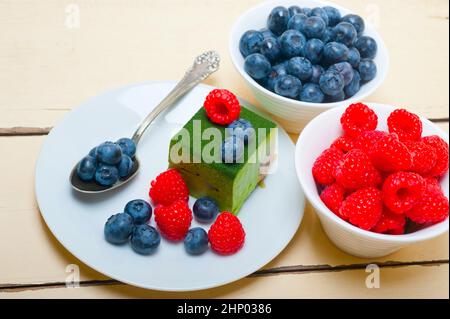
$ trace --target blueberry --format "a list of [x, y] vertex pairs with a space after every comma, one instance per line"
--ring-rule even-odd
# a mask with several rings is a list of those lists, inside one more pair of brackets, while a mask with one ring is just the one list
[[303, 24], [302, 33], [309, 39], [314, 38], [318, 38], [318, 39], [322, 38], [325, 32], [327, 27], [326, 24], [322, 18], [317, 16], [311, 16], [306, 19]]
[[303, 50], [303, 56], [307, 59], [312, 63], [315, 64], [319, 63], [321, 61], [323, 52], [324, 44], [321, 40], [317, 39], [310, 39], [312, 40], [308, 40]]
[[290, 58], [289, 63], [287, 68], [288, 74], [289, 74], [298, 78], [302, 81], [307, 81], [311, 78], [312, 74], [313, 71], [311, 62], [307, 59], [302, 57], [295, 57], [291, 59]]
[[319, 81], [321, 76], [324, 72], [324, 68], [322, 66], [318, 65], [313, 65], [313, 70], [312, 75], [310, 81], [312, 83], [319, 84]]
[[91, 181], [94, 179], [97, 163], [96, 159], [89, 155], [85, 157], [78, 163], [77, 168], [77, 174], [80, 179], [87, 182]]
[[184, 240], [184, 246], [187, 253], [193, 255], [198, 255], [202, 254], [207, 251], [208, 247], [208, 235], [205, 230], [199, 227], [197, 227], [189, 230]]
[[122, 151], [120, 147], [120, 146], [115, 143], [111, 142], [105, 142], [98, 146], [97, 151], [97, 158], [100, 162], [111, 165], [115, 165], [119, 163], [121, 159], [122, 155]]
[[149, 255], [155, 252], [159, 246], [161, 241], [161, 237], [158, 231], [153, 227], [145, 224], [143, 225], [139, 225], [134, 228], [131, 237], [131, 241], [130, 239], [132, 249], [139, 254], [144, 255]]
[[280, 35], [285, 31], [286, 31], [289, 18], [289, 14], [288, 10], [285, 7], [279, 6], [273, 9], [270, 14], [268, 18], [267, 25], [268, 29], [272, 31], [275, 35], [279, 36]]
[[366, 58], [371, 59], [375, 58], [378, 49], [377, 42], [372, 38], [367, 36], [363, 36], [359, 38], [355, 41], [355, 46], [358, 50], [362, 58]]
[[269, 74], [271, 69], [271, 65], [270, 63], [265, 56], [259, 53], [255, 53], [250, 55], [245, 59], [244, 67], [245, 71], [254, 79], [259, 80], [264, 78]]
[[134, 224], [138, 225], [141, 224], [147, 223], [150, 219], [152, 214], [152, 208], [149, 203], [143, 200], [137, 199], [131, 201], [127, 203], [124, 209], [124, 212], [132, 217]]
[[339, 73], [343, 76], [344, 80], [344, 84], [345, 86], [349, 84], [352, 81], [353, 77], [353, 69], [351, 65], [347, 62], [341, 62], [330, 66], [329, 70], [333, 70]]
[[344, 88], [344, 80], [343, 76], [339, 73], [335, 71], [331, 70], [328, 70], [324, 73], [323, 73], [320, 79], [319, 84], [322, 91], [327, 95], [333, 96], [339, 94]]
[[345, 100], [346, 98], [344, 91], [340, 91], [340, 92], [334, 95], [328, 96], [326, 98], [326, 102], [328, 103], [332, 103], [341, 102]]
[[377, 71], [377, 67], [375, 63], [372, 60], [368, 59], [363, 59], [360, 61], [359, 68], [359, 72], [361, 77], [361, 81], [364, 83], [368, 82], [372, 80], [376, 77]]
[[244, 141], [240, 139], [235, 136], [229, 136], [223, 141], [222, 146], [222, 162], [224, 163], [231, 164], [240, 162], [243, 159], [244, 155]]
[[264, 28], [258, 31], [262, 34], [264, 39], [271, 38], [276, 38], [278, 37], [269, 30], [270, 29]]
[[322, 103], [324, 100], [325, 96], [320, 88], [320, 86], [316, 84], [312, 83], [308, 83], [303, 86], [303, 87], [302, 91], [300, 95], [300, 100], [305, 102], [316, 103]]
[[120, 213], [110, 217], [107, 221], [104, 228], [104, 234], [105, 238], [109, 243], [118, 245], [119, 244], [123, 244], [127, 242], [132, 232], [133, 228], [133, 221], [130, 215], [124, 213]]
[[238, 119], [230, 124], [227, 129], [228, 134], [231, 136], [235, 136], [240, 139], [244, 140], [244, 144], [248, 144], [248, 142], [252, 140], [255, 136], [255, 131], [251, 123], [248, 121], [244, 119]]
[[349, 51], [348, 47], [341, 43], [335, 42], [329, 42], [331, 43], [327, 43], [324, 47], [323, 55], [323, 59], [326, 64], [331, 65], [340, 62], [346, 61], [348, 58]]
[[109, 165], [101, 164], [97, 169], [95, 173], [95, 179], [97, 183], [103, 186], [111, 186], [115, 184], [118, 180], [119, 176], [118, 173], [118, 169], [114, 166]]
[[279, 76], [275, 82], [275, 93], [276, 93], [282, 96], [294, 99], [298, 98], [302, 88], [302, 84], [300, 80], [296, 77], [289, 75], [282, 75], [284, 76]]
[[263, 42], [261, 46], [260, 53], [264, 55], [270, 62], [275, 62], [281, 58], [281, 49], [278, 40], [275, 38], [268, 38], [263, 41]]
[[122, 154], [124, 154], [132, 158], [135, 156], [136, 152], [136, 145], [134, 141], [132, 139], [128, 138], [121, 138], [115, 143], [121, 148], [122, 152]]
[[354, 26], [356, 30], [358, 35], [360, 35], [364, 32], [365, 26], [364, 20], [359, 16], [354, 14], [349, 14], [341, 18], [342, 23], [343, 22], [347, 22], [350, 23]]
[[348, 61], [352, 66], [354, 68], [358, 68], [361, 57], [359, 51], [355, 48], [354, 47], [349, 49], [348, 60]]
[[271, 71], [265, 80], [265, 83], [264, 87], [269, 90], [273, 92], [274, 92], [274, 89], [275, 81], [278, 77], [278, 76], [287, 74], [287, 66], [286, 68], [287, 63], [282, 63], [274, 66], [273, 66]]
[[357, 37], [357, 33], [356, 30], [353, 25], [347, 22], [342, 22], [340, 23], [334, 27], [333, 31], [333, 35], [334, 41], [345, 44], [347, 46], [352, 46], [355, 41]]
[[213, 222], [215, 218], [219, 213], [219, 208], [217, 204], [212, 198], [208, 197], [203, 197], [198, 199], [197, 199], [193, 207], [193, 213], [197, 221], [201, 222], [202, 223], [209, 223]]
[[262, 43], [264, 39], [264, 37], [262, 33], [254, 30], [249, 30], [243, 34], [240, 40], [239, 47], [241, 53], [244, 58], [245, 58], [251, 54], [259, 52]]
[[302, 32], [304, 23], [308, 17], [306, 15], [302, 14], [297, 14], [293, 16], [289, 19], [288, 26], [287, 28], [290, 30], [296, 30]]
[[284, 32], [280, 38], [281, 51], [286, 58], [290, 58], [296, 56], [300, 56], [304, 47], [306, 43], [306, 39], [304, 35], [300, 31], [294, 30], [288, 30]]
[[292, 17], [296, 15], [296, 14], [300, 14], [304, 12], [303, 11], [299, 6], [293, 5], [288, 8], [289, 16], [290, 17]]
[[321, 39], [325, 44], [330, 42], [334, 41], [333, 34], [334, 34], [333, 29], [334, 28], [328, 27], [327, 27]]
[[119, 177], [122, 178], [127, 176], [131, 173], [133, 166], [133, 160], [127, 155], [122, 155], [122, 158], [120, 162], [117, 166]]
[[333, 7], [329, 6], [324, 6], [323, 9], [326, 13], [328, 17], [329, 21], [329, 26], [333, 26], [332, 27], [338, 24], [341, 20], [341, 14], [339, 10]]
[[355, 94], [359, 92], [361, 84], [361, 79], [360, 75], [358, 71], [354, 70], [354, 75], [352, 80], [344, 89], [345, 94], [347, 98], [353, 97]]
[[92, 149], [91, 150], [88, 155], [94, 157], [96, 160], [97, 156], [97, 147], [95, 147]]
[[304, 14], [309, 17], [310, 16], [312, 15], [312, 9], [310, 8], [302, 8], [303, 14]]
[[329, 18], [326, 12], [323, 8], [317, 7], [313, 9], [312, 8], [311, 16], [314, 17], [318, 17], [322, 19], [325, 23], [325, 26], [328, 26], [329, 24]]

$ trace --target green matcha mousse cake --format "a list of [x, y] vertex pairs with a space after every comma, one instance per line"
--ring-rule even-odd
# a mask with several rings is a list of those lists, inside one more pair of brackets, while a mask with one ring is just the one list
[[[223, 163], [220, 152], [210, 146], [220, 144], [227, 136], [227, 128], [213, 123], [209, 120], [203, 107], [197, 112], [171, 140], [169, 152], [169, 166], [178, 170], [182, 175], [189, 188], [191, 195], [197, 198], [208, 196], [216, 201], [221, 211], [227, 211], [237, 214], [245, 201], [256, 187], [263, 180], [275, 154], [274, 145], [276, 136], [275, 132], [276, 124], [269, 120], [242, 106], [241, 107], [240, 119], [245, 119], [251, 123], [255, 132], [252, 142], [248, 142], [244, 147], [244, 155], [239, 163]], [[214, 160], [205, 160], [205, 154], [209, 154]], [[218, 130], [208, 130], [214, 127]], [[211, 131], [221, 134], [211, 134]]]

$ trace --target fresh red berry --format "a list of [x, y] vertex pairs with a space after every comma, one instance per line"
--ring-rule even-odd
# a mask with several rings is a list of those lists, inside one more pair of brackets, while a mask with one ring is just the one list
[[401, 214], [413, 208], [418, 203], [425, 188], [425, 180], [418, 174], [410, 172], [398, 172], [389, 176], [385, 181], [382, 187], [382, 195], [384, 204], [394, 213]]
[[375, 144], [370, 153], [370, 157], [373, 164], [376, 168], [382, 171], [387, 172], [408, 171], [412, 166], [412, 158], [411, 154], [405, 144], [398, 140], [397, 134], [390, 134], [386, 136], [381, 138], [380, 138], [378, 142]]
[[432, 168], [436, 166], [437, 160], [437, 155], [435, 149], [431, 146], [421, 141], [410, 141], [405, 143], [411, 155], [413, 160], [412, 166], [410, 170], [417, 173], [423, 175], [430, 172]]
[[322, 192], [320, 196], [320, 197], [326, 206], [333, 212], [340, 217], [345, 220], [345, 216], [341, 216], [340, 213], [340, 208], [344, 200], [345, 193], [345, 189], [341, 186], [339, 184], [335, 183], [325, 188]]
[[387, 136], [389, 134], [388, 133], [381, 131], [376, 130], [374, 131], [370, 131], [362, 132], [355, 140], [353, 144], [355, 145], [353, 145], [355, 149], [359, 149], [367, 153], [369, 153], [373, 148], [376, 143], [383, 137]]
[[336, 182], [348, 190], [356, 190], [372, 186], [378, 186], [382, 180], [379, 172], [375, 169], [366, 153], [358, 149], [354, 149], [346, 154], [342, 162], [336, 169]]
[[390, 133], [394, 133], [398, 135], [400, 141], [416, 141], [420, 139], [422, 134], [422, 122], [418, 116], [403, 109], [397, 109], [391, 113], [387, 120], [389, 131]]
[[151, 187], [149, 193], [150, 198], [152, 199], [155, 204], [159, 204], [167, 206], [178, 200], [183, 200], [187, 202], [189, 198], [189, 190], [180, 173], [175, 169], [170, 169], [165, 172], [161, 173], [156, 179], [151, 182]]
[[357, 103], [349, 106], [344, 113], [341, 118], [341, 124], [344, 131], [348, 136], [355, 137], [366, 131], [372, 131], [376, 129], [378, 124], [378, 118], [374, 111], [372, 110], [366, 105], [362, 103]]
[[204, 103], [204, 108], [205, 108], [207, 117], [214, 123], [221, 125], [227, 125], [238, 119], [240, 114], [241, 108], [239, 102], [237, 98], [234, 94], [227, 90], [223, 89], [215, 89], [209, 93]]
[[432, 223], [432, 224], [444, 221], [449, 215], [449, 200], [442, 192], [433, 182], [429, 182], [426, 186], [426, 188], [418, 202], [412, 209], [406, 212], [406, 216], [414, 222], [420, 224]]
[[155, 220], [157, 225], [163, 236], [170, 240], [177, 241], [184, 239], [190, 227], [192, 219], [192, 213], [189, 207], [187, 202], [183, 200], [178, 200], [168, 206], [164, 206], [160, 205], [155, 208]]
[[341, 150], [344, 154], [348, 152], [354, 148], [354, 139], [345, 135], [338, 138], [332, 143], [331, 147], [335, 147]]
[[381, 191], [374, 187], [369, 187], [357, 191], [348, 196], [343, 203], [340, 211], [342, 215], [347, 217], [350, 223], [364, 230], [370, 230], [377, 224], [381, 217], [383, 208], [381, 195]]
[[332, 147], [324, 151], [316, 160], [313, 166], [312, 171], [313, 176], [317, 183], [324, 185], [332, 185], [335, 181], [335, 173], [336, 169], [343, 159], [343, 155], [342, 151], [336, 148]]
[[406, 218], [404, 214], [398, 214], [391, 212], [388, 208], [384, 208], [382, 215], [380, 219], [376, 225], [372, 230], [373, 232], [394, 235], [400, 235], [405, 233]]
[[431, 170], [428, 174], [435, 177], [441, 177], [447, 173], [449, 169], [449, 148], [448, 143], [438, 136], [435, 135], [431, 136], [423, 137], [422, 141], [428, 145], [434, 148], [437, 156], [437, 161], [435, 166]]
[[210, 228], [208, 235], [212, 250], [221, 255], [228, 255], [233, 254], [240, 250], [244, 244], [245, 238], [245, 232], [239, 220], [236, 216], [229, 212], [224, 212], [219, 215], [214, 223]]
[[442, 188], [440, 183], [439, 180], [433, 177], [426, 177], [424, 178], [426, 185], [426, 187], [429, 188], [433, 189], [437, 192], [442, 192]]

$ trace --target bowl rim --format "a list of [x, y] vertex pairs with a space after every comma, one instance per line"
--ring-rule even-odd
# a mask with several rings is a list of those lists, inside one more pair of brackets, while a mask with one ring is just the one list
[[[337, 108], [331, 109], [320, 114], [309, 123], [305, 127], [300, 135], [296, 144], [295, 157], [295, 161], [296, 173], [305, 195], [309, 202], [314, 208], [317, 214], [325, 216], [335, 224], [351, 233], [367, 238], [380, 241], [394, 243], [409, 243], [427, 240], [448, 232], [449, 226], [449, 218], [439, 223], [427, 228], [428, 232], [424, 233], [420, 231], [402, 235], [392, 235], [375, 233], [361, 229], [340, 218], [325, 206], [321, 200], [316, 189], [311, 189], [305, 181], [303, 176], [310, 172], [303, 172], [300, 166], [301, 159], [300, 155], [302, 147], [305, 143], [304, 137], [313, 127], [312, 123], [320, 122], [331, 114], [341, 114], [348, 106], [342, 106]], [[434, 123], [420, 115], [421, 120], [431, 126], [437, 135], [441, 136], [448, 144], [449, 135]], [[391, 105], [376, 103], [364, 103], [370, 107], [381, 108], [391, 112], [398, 108]]]
[[[383, 68], [381, 68], [377, 65], [378, 70], [376, 78], [371, 81], [375, 81], [373, 87], [361, 94], [359, 94], [361, 91], [355, 95], [343, 101], [330, 103], [313, 103], [296, 100], [281, 96], [263, 87], [247, 74], [244, 69], [240, 66], [234, 53], [235, 47], [238, 43], [233, 42], [234, 35], [238, 33], [239, 26], [244, 19], [252, 12], [256, 10], [261, 9], [267, 6], [279, 6], [291, 0], [267, 0], [249, 9], [239, 16], [233, 25], [230, 33], [228, 49], [234, 67], [250, 86], [273, 99], [276, 99], [284, 103], [288, 103], [297, 107], [310, 107], [325, 110], [341, 106], [344, 103], [350, 103], [364, 99], [372, 94], [384, 83], [390, 68], [390, 57], [388, 49], [382, 37], [374, 27], [368, 23], [366, 23], [366, 29], [369, 29], [376, 39], [378, 44], [378, 53], [385, 51], [385, 61], [383, 61]], [[322, 0], [311, 0], [322, 6], [332, 6], [341, 11], [344, 11], [357, 14], [353, 11], [330, 1]]]

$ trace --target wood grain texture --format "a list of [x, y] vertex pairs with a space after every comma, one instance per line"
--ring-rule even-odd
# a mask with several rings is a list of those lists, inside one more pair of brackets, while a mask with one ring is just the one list
[[28, 289], [0, 290], [0, 298], [179, 298], [183, 299], [196, 298], [341, 298], [345, 299], [366, 298], [449, 298], [449, 265], [439, 266], [415, 266], [399, 268], [381, 268], [380, 273], [380, 289], [368, 289], [365, 284], [368, 273], [363, 269], [329, 273], [316, 273], [277, 275], [268, 277], [246, 278], [219, 288], [187, 293], [169, 293], [146, 290], [120, 284], [115, 284], [100, 286], [94, 283], [90, 286], [83, 286], [76, 288], [57, 287], [42, 289]]

